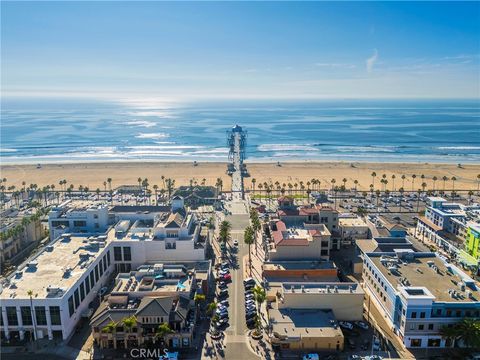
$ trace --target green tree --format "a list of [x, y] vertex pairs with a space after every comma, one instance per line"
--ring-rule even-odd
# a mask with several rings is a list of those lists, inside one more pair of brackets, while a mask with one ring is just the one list
[[480, 348], [480, 320], [467, 318], [464, 318], [463, 320], [457, 323], [450, 327], [444, 326], [440, 329], [440, 333], [443, 338], [451, 339], [455, 343], [459, 343], [463, 344], [466, 348]]
[[165, 337], [169, 334], [173, 333], [174, 332], [167, 323], [161, 323], [157, 328], [155, 332], [155, 338], [161, 339], [160, 340], [162, 344], [165, 343]]
[[111, 321], [106, 326], [101, 329], [101, 332], [106, 333], [115, 333], [117, 325], [115, 322]]
[[125, 332], [130, 333], [137, 324], [137, 320], [135, 316], [133, 314], [132, 316], [124, 318], [122, 321], [122, 324], [125, 330]]
[[254, 231], [252, 227], [251, 226], [247, 226], [245, 229], [244, 234], [244, 243], [248, 245], [249, 257], [249, 267], [250, 277], [252, 273], [251, 251], [251, 244], [253, 244], [254, 240]]
[[212, 315], [216, 309], [217, 308], [217, 304], [214, 302], [212, 302], [207, 305], [207, 313], [208, 315]]

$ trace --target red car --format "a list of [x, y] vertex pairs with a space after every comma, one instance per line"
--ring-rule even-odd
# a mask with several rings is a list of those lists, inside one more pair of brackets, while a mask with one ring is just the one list
[[222, 279], [222, 280], [227, 281], [231, 280], [231, 274], [227, 274], [223, 276]]

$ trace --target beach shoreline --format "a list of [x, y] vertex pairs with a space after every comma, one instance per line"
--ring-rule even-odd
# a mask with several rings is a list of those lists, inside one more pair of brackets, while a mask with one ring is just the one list
[[[252, 179], [256, 178], [256, 186], [265, 182], [274, 184], [278, 182], [279, 186], [297, 183], [299, 189], [301, 181], [305, 186], [313, 179], [320, 180], [321, 188], [331, 188], [331, 179], [335, 179], [335, 185], [341, 186], [346, 178], [346, 188], [355, 188], [354, 180], [358, 181], [357, 190], [368, 191], [373, 181], [376, 189], [383, 189], [381, 181], [385, 173], [387, 182], [386, 187], [389, 191], [396, 190], [403, 186], [406, 191], [419, 190], [423, 182], [427, 183], [426, 190], [433, 190], [433, 176], [437, 178], [435, 185], [435, 190], [442, 190], [444, 186], [442, 178], [446, 175], [445, 190], [476, 190], [478, 185], [477, 177], [480, 172], [480, 164], [462, 164], [460, 168], [458, 164], [444, 163], [430, 163], [343, 161], [318, 161], [312, 160], [298, 161], [280, 161], [280, 166], [275, 162], [245, 161], [251, 177], [245, 178], [245, 189], [252, 189]], [[161, 189], [163, 182], [162, 177], [175, 179], [175, 186], [188, 185], [192, 179], [194, 183], [214, 186], [218, 178], [222, 179], [224, 192], [230, 189], [230, 177], [226, 174], [227, 162], [197, 162], [195, 166], [193, 161], [111, 161], [109, 162], [80, 162], [41, 164], [39, 168], [33, 164], [4, 164], [0, 166], [1, 178], [7, 178], [7, 186], [15, 185], [17, 190], [23, 187], [22, 182], [25, 182], [27, 187], [31, 184], [36, 184], [40, 187], [53, 184], [59, 189], [58, 181], [65, 179], [76, 188], [80, 185], [87, 186], [90, 190], [105, 189], [104, 183], [108, 178], [112, 178], [112, 188], [122, 185], [136, 185], [138, 178], [147, 178], [150, 186], [157, 184]], [[375, 179], [371, 178], [372, 172], [376, 173]], [[451, 177], [457, 178], [453, 184]], [[403, 182], [401, 175], [405, 175]], [[426, 178], [421, 178], [422, 173]], [[411, 177], [415, 174], [416, 178]]]

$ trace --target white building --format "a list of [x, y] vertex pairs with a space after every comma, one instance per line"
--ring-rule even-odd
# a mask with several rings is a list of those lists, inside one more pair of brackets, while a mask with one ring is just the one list
[[[28, 265], [20, 269], [4, 282], [1, 296], [1, 336], [8, 338], [31, 338], [35, 327], [37, 331], [36, 338], [52, 338], [69, 339], [78, 321], [89, 313], [88, 305], [98, 296], [100, 288], [106, 284], [109, 277], [115, 272], [128, 272], [140, 265], [165, 261], [200, 261], [205, 259], [206, 244], [199, 242], [200, 226], [196, 223], [194, 214], [186, 212], [180, 199], [172, 205], [172, 213], [164, 213], [151, 219], [124, 220], [120, 227], [110, 227], [106, 233], [82, 234], [90, 222], [86, 221], [87, 226], [82, 226], [78, 234], [64, 234], [53, 241], [42, 251], [30, 260]], [[105, 207], [96, 207], [92, 210], [86, 208], [82, 214], [69, 217], [65, 216], [59, 217], [73, 221], [80, 219], [101, 219], [90, 216], [104, 211]], [[118, 237], [116, 233], [118, 228], [122, 230]], [[32, 291], [31, 302], [28, 292]]]
[[372, 302], [372, 306], [376, 306], [386, 316], [386, 320], [407, 348], [434, 348], [451, 347], [455, 344], [450, 339], [441, 338], [440, 332], [443, 326], [449, 327], [465, 318], [471, 318], [480, 319], [480, 304], [478, 300], [480, 294], [474, 281], [460, 269], [446, 261], [434, 253], [421, 253], [406, 249], [396, 251], [380, 253], [367, 253], [363, 255], [363, 281], [364, 287]]
[[109, 224], [109, 218], [108, 205], [105, 203], [94, 203], [82, 201], [80, 202], [75, 202], [71, 200], [67, 200], [58, 206], [53, 208], [50, 212], [48, 222], [49, 222], [50, 236], [51, 241], [64, 233], [97, 233], [106, 231]]

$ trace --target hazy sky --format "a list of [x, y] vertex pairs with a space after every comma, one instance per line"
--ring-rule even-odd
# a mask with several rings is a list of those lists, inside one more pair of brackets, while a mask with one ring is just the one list
[[178, 3], [158, 2], [1, 2], [2, 94], [31, 95], [96, 95], [115, 96], [144, 95], [174, 98], [191, 97], [290, 98], [335, 97], [343, 98], [360, 97], [480, 97], [480, 2], [433, 2], [411, 3], [377, 2], [360, 3], [278, 2], [223, 3], [213, 2]]

